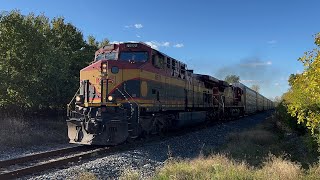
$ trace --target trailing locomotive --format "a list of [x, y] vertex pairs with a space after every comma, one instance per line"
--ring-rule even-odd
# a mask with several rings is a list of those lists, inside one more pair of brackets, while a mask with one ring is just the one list
[[80, 71], [80, 86], [73, 99], [68, 105], [68, 117], [67, 121], [70, 143], [106, 145], [115, 145], [142, 135], [155, 134], [206, 121], [212, 121], [220, 119], [229, 119], [273, 108], [273, 102], [240, 83], [231, 84], [207, 75], [195, 74], [192, 70], [188, 70], [185, 64], [154, 49], [143, 43], [121, 43], [104, 46], [96, 52], [94, 62]]

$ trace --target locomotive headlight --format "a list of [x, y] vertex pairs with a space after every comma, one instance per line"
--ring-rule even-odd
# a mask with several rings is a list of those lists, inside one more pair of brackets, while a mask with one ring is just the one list
[[81, 97], [80, 96], [76, 96], [76, 100], [77, 102], [81, 101]]
[[105, 63], [101, 65], [101, 70], [102, 76], [106, 76], [107, 75], [108, 65], [109, 64]]
[[105, 73], [107, 72], [107, 64], [102, 64], [102, 72]]
[[84, 103], [84, 100], [83, 95], [78, 95], [77, 97], [76, 95], [75, 101], [76, 99], [76, 104], [78, 104], [79, 105]]
[[108, 96], [108, 101], [113, 101], [113, 96], [109, 95], [111, 96]]

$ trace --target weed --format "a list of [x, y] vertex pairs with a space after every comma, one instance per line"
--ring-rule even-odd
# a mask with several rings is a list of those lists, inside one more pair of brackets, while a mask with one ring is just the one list
[[77, 179], [82, 180], [96, 180], [99, 179], [95, 176], [96, 175], [90, 172], [80, 172], [78, 175]]
[[139, 172], [134, 170], [125, 170], [121, 175], [119, 179], [122, 180], [139, 180], [140, 178]]

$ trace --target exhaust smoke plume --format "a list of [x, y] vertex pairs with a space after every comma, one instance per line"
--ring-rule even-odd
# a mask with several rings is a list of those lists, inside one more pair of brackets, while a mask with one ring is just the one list
[[272, 81], [276, 79], [276, 74], [279, 74], [278, 73], [272, 65], [272, 61], [268, 60], [261, 60], [261, 59], [257, 57], [253, 57], [251, 58], [247, 58], [242, 60], [238, 63], [234, 65], [226, 66], [219, 69], [215, 74], [215, 76], [221, 79], [223, 79], [228, 75], [232, 75], [232, 74], [240, 76], [240, 82], [250, 87], [251, 85], [256, 84], [262, 86], [266, 86], [271, 85]]

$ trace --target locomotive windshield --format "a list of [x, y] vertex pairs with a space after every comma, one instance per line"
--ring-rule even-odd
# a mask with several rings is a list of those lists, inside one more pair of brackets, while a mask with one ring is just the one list
[[118, 59], [126, 61], [132, 60], [138, 62], [144, 62], [148, 60], [148, 52], [134, 52], [130, 51], [132, 52], [121, 52], [120, 54], [120, 58]]
[[105, 53], [97, 55], [96, 60], [97, 61], [102, 59], [111, 60], [116, 60], [117, 59], [116, 54], [117, 56], [116, 52], [112, 52], [108, 53]]

